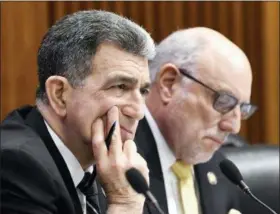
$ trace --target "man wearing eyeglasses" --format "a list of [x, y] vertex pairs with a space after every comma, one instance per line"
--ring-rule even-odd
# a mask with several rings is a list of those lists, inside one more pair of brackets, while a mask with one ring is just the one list
[[[152, 192], [158, 200], [165, 213], [174, 214], [235, 214], [240, 213], [236, 191], [238, 191], [222, 174], [219, 169], [218, 164], [224, 157], [217, 151], [225, 141], [229, 133], [238, 133], [242, 119], [247, 119], [256, 111], [256, 106], [250, 104], [252, 77], [250, 64], [245, 54], [234, 44], [221, 34], [213, 30], [199, 27], [175, 32], [158, 44], [156, 57], [149, 64], [152, 83], [151, 89], [146, 101], [145, 118], [140, 122], [136, 136], [139, 150], [147, 161], [150, 172], [150, 187]], [[153, 207], [147, 206], [146, 213], [158, 213]]]

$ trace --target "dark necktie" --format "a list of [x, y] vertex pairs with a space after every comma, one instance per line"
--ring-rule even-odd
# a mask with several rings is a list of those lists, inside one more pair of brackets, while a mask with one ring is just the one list
[[86, 196], [87, 210], [87, 214], [99, 214], [100, 212], [99, 208], [98, 193], [97, 187], [95, 181], [94, 183], [95, 177], [95, 170], [93, 173], [87, 172], [85, 174], [81, 182], [77, 186], [82, 193]]

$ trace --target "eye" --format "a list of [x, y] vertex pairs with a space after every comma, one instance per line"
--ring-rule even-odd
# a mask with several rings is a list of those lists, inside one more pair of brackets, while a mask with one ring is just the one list
[[120, 84], [115, 86], [116, 87], [119, 89], [123, 90], [127, 90], [128, 88], [129, 87], [124, 84]]
[[150, 90], [146, 88], [141, 88], [140, 91], [141, 94], [145, 96], [147, 96], [149, 94]]

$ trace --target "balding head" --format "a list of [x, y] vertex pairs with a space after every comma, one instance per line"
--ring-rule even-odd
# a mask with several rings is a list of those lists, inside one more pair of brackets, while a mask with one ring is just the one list
[[249, 105], [244, 105], [250, 102], [252, 78], [250, 63], [243, 51], [227, 38], [218, 32], [208, 28], [200, 27], [177, 31], [173, 33], [161, 42], [157, 47], [156, 56], [149, 64], [150, 72], [153, 82], [150, 95], [147, 98], [146, 103], [151, 113], [155, 119], [167, 142], [175, 154], [177, 158], [192, 164], [207, 161], [219, 147], [229, 133], [239, 133], [242, 115], [245, 119], [246, 112], [244, 106], [248, 107]]
[[222, 56], [227, 58], [233, 63], [237, 65], [241, 65], [246, 67], [246, 69], [250, 69], [250, 64], [246, 56], [240, 48], [222, 34], [212, 29], [204, 27], [195, 27], [187, 29], [176, 31], [163, 40], [157, 47], [156, 56], [149, 64], [151, 78], [154, 82], [156, 76], [160, 69], [164, 64], [171, 63], [179, 67], [184, 67], [190, 71], [194, 71], [198, 69], [199, 64], [197, 59], [200, 58], [203, 53], [209, 54], [206, 58], [208, 57], [210, 61], [211, 56], [215, 53]]

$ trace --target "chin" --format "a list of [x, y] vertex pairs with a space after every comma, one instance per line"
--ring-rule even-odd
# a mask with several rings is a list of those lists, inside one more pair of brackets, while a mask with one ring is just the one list
[[207, 162], [213, 157], [213, 153], [209, 154], [205, 154], [202, 158], [201, 156], [200, 161], [199, 163], [203, 163]]
[[199, 156], [198, 158], [200, 162], [200, 163], [204, 163], [209, 161], [213, 156], [215, 152], [216, 152], [218, 148], [214, 147], [216, 148], [211, 148], [205, 151], [201, 151], [198, 156]]
[[187, 163], [195, 165], [195, 164], [199, 164], [207, 162], [212, 158], [214, 153], [202, 152], [202, 151], [198, 153], [196, 153], [198, 154], [184, 161], [188, 162]]

